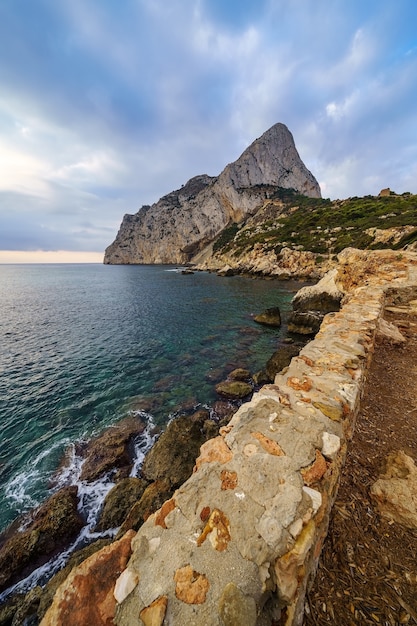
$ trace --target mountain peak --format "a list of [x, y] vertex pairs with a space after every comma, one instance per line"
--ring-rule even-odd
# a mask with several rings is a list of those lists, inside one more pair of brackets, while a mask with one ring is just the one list
[[106, 250], [104, 262], [117, 264], [164, 263], [185, 263], [210, 242], [230, 223], [240, 221], [250, 214], [279, 188], [293, 189], [299, 193], [312, 197], [321, 197], [320, 188], [315, 178], [303, 163], [297, 151], [292, 134], [284, 124], [278, 122], [251, 144], [236, 161], [226, 166], [218, 177], [198, 176], [188, 181], [183, 189], [166, 195], [153, 205], [133, 215], [125, 215], [116, 239]]

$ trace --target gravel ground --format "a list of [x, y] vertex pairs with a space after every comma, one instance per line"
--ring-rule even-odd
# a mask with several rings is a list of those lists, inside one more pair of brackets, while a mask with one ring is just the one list
[[392, 626], [403, 624], [417, 624], [417, 530], [411, 530], [381, 518], [370, 498], [369, 489], [384, 470], [386, 457], [390, 452], [402, 450], [417, 462], [417, 317], [396, 311], [386, 313], [386, 320], [396, 324], [407, 339], [405, 344], [398, 346], [384, 340], [377, 344], [353, 438], [349, 445], [349, 450], [336, 502], [334, 506], [327, 539], [325, 543], [314, 583], [307, 597], [304, 626], [320, 626], [326, 624], [342, 626], [373, 624]]

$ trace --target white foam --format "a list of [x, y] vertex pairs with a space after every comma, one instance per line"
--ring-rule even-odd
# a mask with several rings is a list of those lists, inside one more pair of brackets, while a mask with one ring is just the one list
[[[95, 530], [104, 499], [114, 485], [113, 477], [114, 472], [110, 472], [98, 480], [91, 482], [80, 481], [83, 460], [77, 453], [75, 444], [66, 442], [68, 462], [54, 478], [55, 491], [70, 485], [76, 485], [78, 489], [79, 504], [78, 509], [82, 516], [86, 519], [86, 523], [78, 536], [69, 548], [32, 572], [28, 577], [3, 592], [0, 596], [0, 602], [13, 592], [26, 592], [36, 585], [44, 583], [65, 565], [72, 552], [100, 538], [113, 537], [117, 532], [118, 528], [110, 529], [104, 532], [96, 532]], [[46, 476], [41, 474], [37, 467], [40, 461], [52, 451], [48, 450], [41, 454], [32, 464], [32, 469], [17, 475], [8, 485], [6, 489], [7, 497], [14, 499], [26, 507], [31, 507], [40, 505], [28, 493], [28, 487], [33, 484], [33, 480], [47, 480]], [[142, 418], [146, 418], [147, 424], [145, 429], [135, 443], [133, 465], [130, 476], [137, 476], [143, 463], [144, 457], [155, 441], [154, 423], [150, 415], [139, 412]]]

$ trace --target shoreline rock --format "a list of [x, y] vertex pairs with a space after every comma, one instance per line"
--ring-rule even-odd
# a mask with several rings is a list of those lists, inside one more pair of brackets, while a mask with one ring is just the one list
[[[78, 511], [78, 489], [75, 485], [60, 489], [30, 515], [24, 530], [19, 530], [7, 539], [0, 549], [0, 591], [3, 591], [16, 582], [30, 573], [37, 567], [46, 562], [56, 553], [69, 545], [71, 539], [75, 537], [86, 523]], [[7, 537], [7, 531], [3, 534]]]
[[133, 466], [132, 455], [130, 449], [131, 444], [136, 437], [143, 433], [145, 426], [144, 421], [137, 417], [130, 416], [120, 421], [117, 425], [111, 426], [99, 435], [88, 442], [83, 455], [85, 458], [82, 468], [80, 480], [83, 481], [91, 482], [102, 476], [108, 472], [116, 469], [120, 476], [127, 476]]

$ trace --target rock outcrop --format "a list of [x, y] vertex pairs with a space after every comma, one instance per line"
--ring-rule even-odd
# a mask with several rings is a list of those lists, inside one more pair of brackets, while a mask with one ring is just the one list
[[88, 558], [72, 571], [57, 591], [52, 604], [46, 613], [40, 626], [79, 626], [83, 625], [106, 626], [114, 623], [113, 618], [116, 604], [115, 589], [116, 581], [125, 569], [131, 553], [131, 542], [135, 535], [134, 531], [128, 531], [124, 537], [99, 551]]
[[337, 269], [333, 269], [326, 274], [317, 284], [301, 288], [292, 300], [293, 311], [289, 317], [288, 324], [288, 331], [305, 335], [312, 335], [318, 332], [320, 326], [325, 314], [338, 311], [344, 293], [336, 283], [338, 273]]
[[211, 241], [230, 223], [237, 223], [256, 209], [279, 188], [292, 189], [308, 197], [321, 198], [320, 188], [315, 178], [302, 162], [296, 149], [292, 135], [285, 125], [278, 123], [253, 142], [236, 161], [228, 165], [218, 177], [203, 175], [192, 178], [180, 189], [170, 193], [151, 206], [144, 206], [134, 215], [125, 215], [115, 241], [105, 251], [104, 264], [179, 263], [187, 262]]
[[413, 459], [401, 450], [388, 456], [386, 466], [386, 472], [371, 486], [371, 495], [376, 504], [381, 515], [390, 521], [413, 529], [417, 529], [417, 468]]
[[[70, 486], [61, 489], [50, 497], [44, 504], [34, 511], [31, 520], [21, 520], [23, 528], [14, 534], [10, 528], [7, 532], [4, 543], [0, 550], [0, 592], [21, 578], [23, 574], [27, 574], [46, 561], [66, 545], [75, 537], [84, 525], [84, 521], [77, 510], [78, 500], [78, 490], [76, 486]], [[5, 538], [1, 536], [0, 543]], [[7, 537], [8, 531], [11, 536]]]

